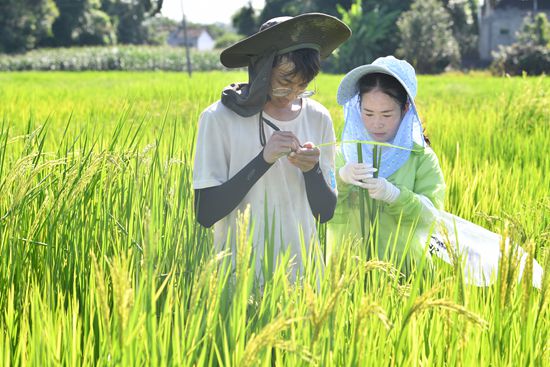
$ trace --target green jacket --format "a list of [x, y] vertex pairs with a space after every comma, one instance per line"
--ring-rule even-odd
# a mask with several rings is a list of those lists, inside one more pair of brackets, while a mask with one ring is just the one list
[[[390, 254], [394, 251], [400, 261], [403, 254], [407, 254], [406, 264], [410, 264], [411, 259], [418, 261], [423, 256], [427, 235], [435, 219], [434, 209], [443, 209], [445, 192], [445, 185], [443, 175], [437, 157], [430, 147], [424, 148], [415, 144], [408, 160], [394, 173], [386, 179], [400, 189], [400, 194], [397, 200], [390, 204], [376, 200], [379, 210], [379, 226], [377, 239], [374, 243], [380, 259], [388, 260], [395, 257]], [[365, 227], [368, 239], [370, 217], [368, 201], [373, 205], [374, 200], [369, 197], [368, 191], [355, 186], [344, 183], [337, 173], [338, 196], [338, 202], [334, 216], [328, 226], [328, 241], [330, 247], [338, 246], [338, 242], [349, 236], [360, 238], [362, 233], [359, 204], [361, 195], [360, 191], [364, 190], [365, 204]], [[345, 165], [343, 154], [339, 151], [336, 157], [336, 164], [337, 172], [339, 168]], [[405, 251], [408, 243], [409, 250]]]

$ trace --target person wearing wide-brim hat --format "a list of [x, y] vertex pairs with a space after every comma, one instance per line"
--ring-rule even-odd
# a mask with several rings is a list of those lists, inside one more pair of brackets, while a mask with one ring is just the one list
[[[254, 230], [253, 237], [258, 269], [264, 254], [264, 247], [273, 251], [272, 258], [276, 261], [277, 255], [289, 249], [297, 264], [301, 264], [301, 242], [305, 241], [306, 248], [317, 239], [315, 218], [324, 223], [332, 217], [336, 203], [336, 190], [334, 172], [334, 149], [330, 147], [317, 148], [316, 145], [335, 141], [330, 113], [319, 102], [306, 98], [314, 94], [306, 88], [320, 71], [320, 59], [328, 56], [351, 35], [350, 29], [336, 18], [318, 12], [291, 17], [276, 18], [265, 22], [257, 33], [224, 50], [220, 57], [222, 64], [229, 68], [248, 67], [249, 82], [233, 84], [223, 90], [221, 99], [204, 110], [200, 116], [193, 175], [195, 194], [195, 211], [198, 222], [207, 227], [214, 225], [214, 239], [217, 250], [227, 247], [234, 251], [237, 213], [249, 207]], [[231, 246], [227, 242], [228, 234], [232, 237]]]
[[[416, 107], [417, 80], [414, 68], [407, 61], [388, 56], [376, 59], [372, 64], [362, 65], [350, 71], [342, 80], [338, 88], [337, 101], [344, 106], [344, 125], [341, 145], [336, 159], [338, 190], [338, 206], [333, 219], [329, 225], [329, 240], [352, 234], [358, 237], [364, 236], [366, 243], [372, 238], [370, 256], [394, 262], [405, 273], [409, 273], [412, 265], [429, 258], [425, 253], [426, 236], [434, 220], [437, 210], [443, 209], [445, 190], [444, 178], [436, 155], [427, 143]], [[358, 143], [344, 143], [351, 141], [373, 142], [360, 144], [362, 162], [359, 162]], [[364, 216], [361, 217], [361, 197], [366, 198]], [[391, 144], [391, 147], [374, 145], [377, 143]]]

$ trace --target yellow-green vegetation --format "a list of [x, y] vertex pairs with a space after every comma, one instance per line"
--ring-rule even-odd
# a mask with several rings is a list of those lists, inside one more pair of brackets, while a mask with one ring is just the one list
[[[217, 99], [222, 86], [247, 78], [245, 73], [195, 73], [192, 78], [176, 73], [42, 73], [0, 74], [0, 365], [96, 365], [343, 366], [475, 365], [480, 366], [541, 366], [550, 364], [549, 266], [550, 182], [550, 80], [546, 78], [493, 78], [481, 75], [420, 77], [420, 94], [417, 102], [433, 147], [440, 159], [448, 187], [446, 210], [493, 230], [511, 235], [537, 258], [546, 271], [541, 291], [514, 279], [514, 267], [503, 266], [495, 285], [484, 289], [465, 285], [459, 270], [439, 262], [434, 273], [417, 269], [410, 280], [403, 279], [393, 265], [366, 258], [364, 246], [345, 237], [333, 249], [324, 269], [312, 257], [305, 264], [303, 279], [293, 284], [287, 280], [289, 256], [284, 254], [261, 288], [254, 282], [249, 239], [243, 229], [239, 234], [235, 269], [229, 253], [212, 253], [210, 232], [196, 225], [193, 212], [192, 159], [198, 118], [202, 109]], [[317, 78], [318, 99], [331, 110], [338, 136], [342, 129], [342, 113], [334, 98], [340, 77], [323, 75]], [[247, 225], [244, 215], [241, 228]]]

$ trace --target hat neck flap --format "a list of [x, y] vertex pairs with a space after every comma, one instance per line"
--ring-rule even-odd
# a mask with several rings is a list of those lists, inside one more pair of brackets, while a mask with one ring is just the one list
[[273, 61], [278, 52], [275, 50], [263, 55], [250, 58], [248, 69], [249, 83], [236, 83], [231, 84], [222, 91], [221, 102], [227, 107], [242, 117], [250, 117], [260, 112], [263, 108], [267, 100], [268, 90], [271, 80], [271, 74], [273, 67]]

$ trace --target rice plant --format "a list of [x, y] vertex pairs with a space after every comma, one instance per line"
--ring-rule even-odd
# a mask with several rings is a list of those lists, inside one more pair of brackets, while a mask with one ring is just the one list
[[[64, 365], [303, 366], [456, 365], [541, 366], [550, 364], [549, 276], [545, 275], [541, 291], [531, 287], [527, 278], [518, 283], [514, 260], [504, 256], [496, 284], [483, 289], [462, 284], [460, 269], [437, 262], [433, 272], [419, 271], [407, 280], [398, 272], [398, 265], [370, 258], [362, 240], [353, 234], [338, 241], [324, 265], [318, 260], [323, 254], [313, 253], [303, 257], [304, 265], [296, 282], [290, 280], [294, 259], [284, 252], [273, 267], [263, 263], [261, 271], [270, 273], [263, 283], [258, 281], [246, 213], [242, 216], [237, 238], [237, 255], [213, 251], [211, 232], [196, 224], [193, 211], [192, 169], [194, 140], [200, 111], [219, 97], [219, 91], [230, 82], [246, 79], [245, 73], [196, 73], [192, 79], [178, 73], [28, 73], [0, 75], [0, 364], [5, 365]], [[550, 81], [546, 78], [499, 78], [451, 75], [420, 78], [419, 108], [434, 150], [438, 153], [448, 188], [445, 209], [499, 233], [515, 237], [549, 272], [550, 172]], [[331, 111], [338, 137], [342, 127], [342, 113], [334, 98], [340, 76], [319, 76], [319, 100]]]

